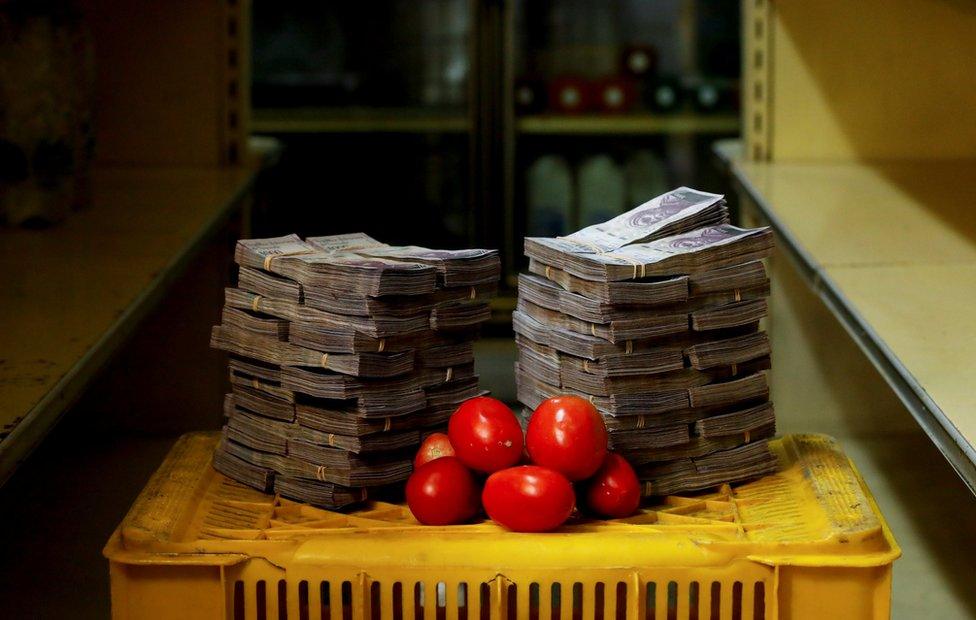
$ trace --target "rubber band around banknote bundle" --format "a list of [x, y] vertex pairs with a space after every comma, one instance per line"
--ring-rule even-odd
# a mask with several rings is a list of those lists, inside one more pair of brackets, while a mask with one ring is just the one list
[[384, 338], [379, 339], [379, 340], [377, 352], [382, 352], [384, 351], [386, 342], [385, 338]]
[[329, 354], [327, 353], [323, 353], [322, 355], [321, 362], [320, 362], [322, 367], [324, 368], [328, 368], [328, 362]]
[[583, 359], [582, 363], [583, 367], [583, 371], [588, 373], [589, 372], [588, 361], [589, 360]]
[[261, 384], [257, 378], [252, 378], [252, 385], [254, 389], [260, 389]]
[[253, 312], [259, 312], [259, 305], [261, 300], [263, 299], [261, 295], [255, 295], [252, 301], [251, 307]]
[[326, 480], [325, 476], [325, 472], [327, 471], [325, 466], [320, 465], [316, 466], [316, 471], [315, 475], [317, 480], [325, 482]]
[[732, 376], [733, 376], [737, 375], [738, 367], [736, 363], [732, 363], [731, 366], [731, 372]]
[[445, 373], [445, 377], [444, 381], [445, 383], [451, 381], [451, 379], [453, 375], [453, 369], [452, 367], [448, 367]]
[[335, 447], [335, 435], [331, 433], [329, 433], [327, 437], [327, 441], [330, 447]]
[[633, 352], [633, 341], [628, 339], [625, 343], [625, 353], [629, 354]]
[[476, 299], [477, 293], [476, 288], [473, 286], [470, 287], [470, 292], [469, 299], [473, 300]]
[[271, 271], [271, 265], [273, 261], [279, 258], [290, 256], [302, 255], [306, 254], [315, 253], [317, 250], [310, 248], [298, 251], [278, 253], [265, 256], [263, 262], [263, 269], [266, 271]]
[[744, 432], [744, 439], [745, 443], [749, 443], [751, 439], [751, 432], [747, 430], [747, 431]]
[[390, 430], [392, 426], [392, 418], [388, 417], [384, 419], [384, 423], [383, 432], [386, 432]]
[[635, 428], [638, 429], [643, 429], [645, 425], [645, 419], [644, 415], [639, 415], [638, 417], [637, 415], [637, 420]]
[[609, 257], [616, 258], [628, 263], [633, 267], [634, 271], [633, 279], [637, 279], [646, 277], [646, 265], [642, 262], [632, 258], [629, 256], [612, 252], [605, 252], [604, 255]]
[[551, 266], [546, 265], [545, 268], [545, 276], [546, 278], [551, 280]]
[[590, 323], [591, 329], [591, 334], [595, 337], [597, 336], [596, 329], [596, 324], [594, 323]]
[[741, 301], [742, 297], [741, 298], [741, 293], [739, 288], [735, 288], [733, 292], [734, 294], [734, 301], [737, 302]]

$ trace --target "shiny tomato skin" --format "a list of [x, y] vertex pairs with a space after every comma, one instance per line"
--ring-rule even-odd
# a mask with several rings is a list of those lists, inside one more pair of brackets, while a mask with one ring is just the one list
[[489, 517], [497, 523], [515, 532], [542, 532], [554, 530], [564, 523], [572, 513], [575, 506], [575, 496], [571, 483], [560, 473], [551, 469], [534, 465], [524, 465], [497, 471], [487, 478], [482, 494], [482, 503]]
[[476, 397], [463, 402], [449, 420], [448, 429], [449, 439], [458, 458], [469, 467], [479, 472], [490, 473], [509, 467], [517, 463], [521, 457], [523, 446], [523, 436], [521, 427], [515, 414], [502, 402], [490, 397]]
[[461, 461], [454, 457], [443, 457], [422, 465], [413, 472], [406, 484], [406, 497], [408, 505], [415, 518], [420, 522], [427, 525], [448, 525], [462, 523], [472, 518], [479, 509], [479, 490], [473, 474]]
[[571, 481], [578, 481], [590, 477], [600, 468], [607, 455], [607, 430], [603, 418], [592, 404], [581, 397], [569, 395], [549, 398], [537, 407], [530, 419], [526, 434], [526, 445], [533, 463], [557, 470]]
[[445, 433], [435, 432], [428, 436], [421, 444], [415, 457], [413, 464], [415, 469], [428, 462], [447, 456], [455, 456], [455, 452], [450, 442], [449, 438]]
[[603, 464], [593, 477], [588, 481], [585, 493], [586, 504], [592, 512], [604, 517], [613, 518], [622, 518], [632, 515], [637, 509], [640, 503], [640, 484], [633, 468], [623, 456], [610, 452]]

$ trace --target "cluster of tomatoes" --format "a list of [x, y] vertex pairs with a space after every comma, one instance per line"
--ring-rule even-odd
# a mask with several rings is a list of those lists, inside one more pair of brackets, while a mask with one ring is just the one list
[[489, 518], [511, 530], [522, 532], [537, 532], [553, 530], [565, 522], [575, 510], [577, 500], [575, 482], [588, 510], [599, 516], [614, 518], [626, 517], [636, 511], [640, 501], [640, 486], [634, 470], [622, 456], [608, 451], [607, 430], [602, 417], [591, 403], [577, 396], [558, 396], [544, 401], [532, 414], [524, 437], [518, 419], [504, 403], [489, 397], [477, 397], [464, 402], [449, 420], [448, 434], [434, 433], [425, 440], [415, 458], [414, 471], [406, 485], [406, 500], [417, 521], [430, 525], [458, 524], [472, 519], [483, 507]]

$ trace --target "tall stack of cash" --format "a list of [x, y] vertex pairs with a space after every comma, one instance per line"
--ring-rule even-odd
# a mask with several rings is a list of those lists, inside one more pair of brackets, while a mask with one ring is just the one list
[[626, 457], [637, 470], [646, 496], [696, 490], [759, 476], [775, 470], [776, 462], [766, 443], [776, 430], [773, 408], [769, 401], [766, 371], [770, 366], [770, 344], [758, 321], [766, 315], [769, 281], [762, 260], [771, 253], [773, 239], [769, 228], [745, 229], [730, 225], [724, 197], [683, 187], [653, 199], [613, 219], [560, 238], [525, 238], [525, 254], [530, 258], [529, 273], [519, 277], [517, 310], [512, 315], [518, 350], [516, 373], [519, 400], [530, 409], [555, 394], [577, 394], [591, 401], [605, 418], [612, 448]]
[[408, 478], [418, 443], [430, 432], [442, 429], [459, 402], [484, 393], [475, 374], [472, 344], [482, 323], [490, 318], [489, 302], [497, 288], [501, 267], [496, 250], [448, 250], [388, 246], [359, 233], [302, 239], [296, 236], [238, 241], [234, 257], [240, 269], [237, 286], [226, 290], [221, 324], [212, 329], [211, 346], [228, 352], [231, 390], [225, 399], [226, 425], [214, 458], [214, 467], [230, 477], [261, 490], [331, 508], [352, 504]]

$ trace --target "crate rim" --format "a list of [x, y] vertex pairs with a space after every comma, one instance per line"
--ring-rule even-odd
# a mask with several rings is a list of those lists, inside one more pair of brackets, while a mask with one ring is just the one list
[[[743, 539], [742, 534], [762, 525], [744, 523], [655, 523], [629, 524], [625, 522], [584, 522], [547, 534], [523, 534], [508, 532], [491, 523], [440, 527], [419, 526], [408, 522], [392, 526], [365, 520], [357, 523], [354, 513], [334, 513], [338, 518], [353, 517], [347, 526], [324, 529], [288, 530], [283, 538], [207, 540], [184, 536], [191, 526], [187, 509], [200, 503], [208, 486], [221, 476], [209, 468], [209, 456], [218, 434], [205, 432], [187, 434], [180, 438], [102, 550], [106, 558], [120, 564], [158, 564], [212, 566], [230, 566], [258, 556], [280, 565], [311, 563], [330, 556], [337, 568], [357, 571], [364, 551], [378, 553], [395, 542], [388, 558], [446, 568], [452, 566], [495, 565], [520, 550], [532, 549], [536, 559], [518, 566], [556, 570], [561, 563], [571, 565], [632, 567], [661, 566], [706, 567], [746, 560], [770, 566], [866, 567], [890, 565], [902, 553], [860, 474], [831, 438], [824, 435], [786, 435], [771, 444], [782, 458], [794, 458], [793, 469], [803, 457], [804, 446], [816, 444], [844, 458], [834, 475], [847, 477], [867, 506], [870, 524], [856, 523], [847, 531], [836, 531], [828, 538], [783, 543]], [[809, 505], [807, 517], [821, 519], [832, 514], [824, 499]], [[300, 511], [302, 505], [265, 495], [262, 501]], [[373, 512], [404, 510], [395, 504], [370, 504]], [[480, 544], [487, 551], [474, 560], [470, 554], [471, 544]], [[721, 489], [717, 499], [690, 498], [689, 502], [723, 503]], [[447, 551], [431, 555], [428, 548], [434, 542]], [[604, 560], [601, 564], [592, 548], [598, 546]], [[735, 510], [737, 498], [725, 486]], [[736, 487], [739, 492], [752, 482]], [[258, 538], [260, 532], [245, 532]]]

